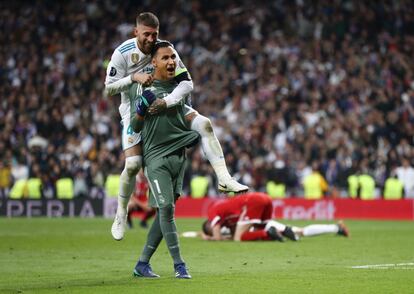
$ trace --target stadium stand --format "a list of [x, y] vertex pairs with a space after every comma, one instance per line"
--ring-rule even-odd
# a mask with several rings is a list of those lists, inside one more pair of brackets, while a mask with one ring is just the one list
[[[161, 21], [160, 37], [173, 43], [192, 75], [195, 85], [192, 102], [195, 109], [212, 120], [232, 174], [255, 190], [266, 191], [266, 183], [272, 180], [286, 186], [286, 196], [303, 195], [303, 179], [311, 173], [311, 162], [317, 162], [330, 188], [325, 194], [341, 197], [348, 196], [348, 177], [357, 173], [370, 175], [375, 181], [376, 195], [380, 194], [390, 173], [406, 159], [412, 171], [414, 163], [414, 3], [408, 0], [392, 1], [248, 1], [143, 1], [141, 6], [131, 1], [78, 2], [44, 1], [30, 2], [8, 1], [0, 3], [0, 25], [2, 29], [0, 54], [0, 156], [3, 174], [12, 180], [2, 179], [2, 191], [15, 191], [18, 198], [24, 192], [11, 189], [22, 180], [41, 175], [43, 193], [56, 195], [55, 182], [62, 177], [74, 179], [81, 170], [89, 189], [97, 187], [103, 189], [106, 177], [122, 171], [118, 97], [104, 97], [103, 92], [105, 69], [114, 48], [132, 32], [135, 15], [140, 11], [154, 11]], [[188, 165], [185, 187], [189, 193], [191, 177], [201, 170], [211, 170], [197, 148], [189, 152], [189, 159], [197, 164]], [[405, 178], [405, 197], [414, 197], [414, 179]], [[216, 192], [210, 188], [210, 196]]]

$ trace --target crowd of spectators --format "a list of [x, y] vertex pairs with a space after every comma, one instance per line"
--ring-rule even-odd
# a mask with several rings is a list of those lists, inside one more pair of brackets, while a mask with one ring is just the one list
[[[173, 43], [190, 72], [195, 84], [192, 100], [194, 108], [212, 120], [232, 174], [255, 190], [264, 190], [267, 181], [274, 180], [287, 184], [289, 195], [301, 195], [301, 180], [315, 162], [331, 188], [329, 194], [346, 189], [348, 175], [359, 172], [370, 173], [375, 179], [377, 187], [382, 187], [385, 180], [404, 159], [414, 166], [414, 5], [413, 1], [327, 1], [284, 0], [272, 1], [179, 1], [71, 1], [4, 2], [0, 4], [0, 43], [0, 130], [0, 189], [4, 192], [19, 178], [33, 176], [42, 178], [45, 193], [52, 195], [54, 182], [62, 176], [72, 176], [82, 195], [89, 195], [91, 187], [103, 187], [107, 174], [120, 173], [123, 166], [118, 107], [119, 97], [105, 97], [103, 92], [106, 67], [113, 51], [122, 41], [131, 37], [136, 14], [143, 11], [153, 11], [160, 19], [160, 37]], [[189, 152], [189, 165], [185, 186], [188, 193], [188, 182], [194, 174], [214, 174], [197, 147]]]

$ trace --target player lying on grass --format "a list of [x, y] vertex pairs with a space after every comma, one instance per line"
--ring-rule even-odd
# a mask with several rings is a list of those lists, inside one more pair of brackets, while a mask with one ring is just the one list
[[218, 201], [208, 208], [208, 219], [202, 224], [202, 237], [206, 240], [228, 240], [241, 241], [272, 240], [283, 241], [285, 237], [295, 241], [304, 236], [312, 236], [321, 234], [332, 233], [345, 236], [349, 235], [348, 230], [345, 225], [341, 222], [337, 224], [322, 224], [310, 225], [303, 228], [287, 226], [271, 219], [273, 209], [272, 200], [267, 194], [261, 193], [250, 193]]
[[[270, 240], [282, 241], [283, 237], [273, 226], [266, 229], [264, 227], [251, 230], [255, 226], [266, 223], [271, 220], [273, 209], [272, 200], [267, 194], [256, 192], [240, 195], [235, 197], [219, 200], [209, 207], [208, 212], [208, 220], [203, 225], [204, 238], [208, 240], [224, 240], [231, 239], [235, 241]], [[229, 228], [231, 232], [230, 236], [221, 233], [223, 227]]]
[[[282, 236], [287, 238], [293, 241], [298, 241], [302, 237], [308, 237], [326, 234], [335, 234], [346, 237], [349, 237], [349, 231], [345, 224], [341, 221], [336, 224], [314, 224], [303, 227], [292, 226], [292, 227], [286, 225], [274, 220], [270, 220], [265, 224], [254, 226], [249, 230], [253, 231], [259, 229], [269, 230], [273, 226]], [[204, 227], [207, 220], [203, 225], [203, 232], [199, 233], [195, 232], [184, 232], [183, 235], [185, 237], [193, 237], [200, 236], [206, 240], [211, 240], [212, 235], [211, 231]], [[234, 229], [223, 226], [220, 231], [223, 240], [231, 240], [233, 236]], [[284, 241], [283, 237], [280, 241]]]
[[196, 144], [199, 139], [198, 133], [190, 129], [185, 117], [186, 107], [183, 101], [174, 106], [154, 115], [147, 113], [149, 106], [161, 97], [165, 96], [172, 92], [177, 85], [174, 76], [176, 65], [176, 55], [171, 44], [165, 41], [157, 43], [154, 47], [152, 55], [152, 63], [154, 67], [154, 81], [151, 86], [144, 90], [137, 105], [137, 113], [133, 120], [133, 127], [136, 132], [141, 131], [143, 136], [143, 151], [144, 173], [147, 178], [150, 189], [149, 205], [157, 210], [155, 219], [148, 233], [146, 243], [134, 269], [134, 275], [139, 277], [156, 278], [160, 276], [153, 272], [149, 262], [163, 238], [164, 239], [173, 261], [176, 278], [190, 279], [191, 278], [181, 254], [175, 219], [175, 202], [181, 194], [186, 163], [185, 148]]

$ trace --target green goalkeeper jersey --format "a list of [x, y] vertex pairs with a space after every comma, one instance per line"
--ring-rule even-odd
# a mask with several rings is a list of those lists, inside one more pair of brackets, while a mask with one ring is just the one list
[[[194, 143], [199, 137], [198, 133], [191, 130], [185, 119], [185, 99], [182, 99], [180, 103], [167, 109], [161, 113], [156, 115], [146, 115], [143, 128], [141, 132], [143, 143], [144, 164], [156, 158], [161, 158], [166, 156]], [[163, 98], [173, 91], [177, 84], [174, 80], [164, 81], [155, 80], [152, 85], [142, 90], [149, 90], [153, 92], [157, 98]]]

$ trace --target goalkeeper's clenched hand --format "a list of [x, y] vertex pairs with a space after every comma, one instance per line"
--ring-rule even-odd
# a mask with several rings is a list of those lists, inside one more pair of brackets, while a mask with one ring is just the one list
[[154, 103], [152, 103], [150, 107], [148, 109], [149, 114], [154, 115], [159, 113], [163, 111], [167, 108], [167, 105], [164, 99], [161, 99], [157, 98]]
[[155, 95], [149, 90], [145, 90], [141, 95], [137, 105], [136, 107], [136, 111], [138, 115], [143, 116], [145, 116], [146, 112], [148, 108], [156, 99]]

